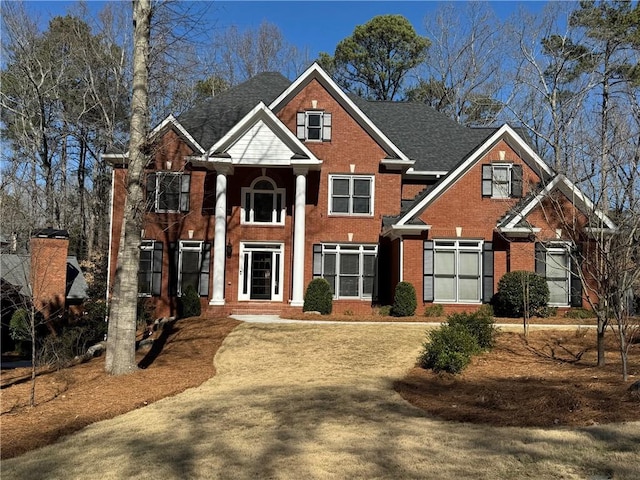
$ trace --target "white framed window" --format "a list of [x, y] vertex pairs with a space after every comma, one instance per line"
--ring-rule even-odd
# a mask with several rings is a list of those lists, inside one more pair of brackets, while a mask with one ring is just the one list
[[334, 298], [338, 299], [342, 298], [371, 299], [374, 295], [376, 277], [378, 245], [340, 244], [322, 244], [314, 246], [314, 277], [322, 277], [327, 280], [331, 288]]
[[203, 241], [180, 241], [179, 246], [178, 291], [178, 295], [181, 296], [185, 293], [187, 286], [193, 286], [197, 292], [200, 292], [200, 284], [201, 270], [203, 262]]
[[284, 243], [240, 242], [240, 265], [238, 279], [238, 301], [276, 301], [281, 302], [283, 298], [284, 258]]
[[504, 199], [516, 197], [522, 197], [522, 166], [517, 164], [507, 163], [491, 163], [482, 165], [482, 195], [485, 197], [490, 197], [494, 199]]
[[161, 292], [161, 288], [163, 243], [152, 240], [142, 240], [140, 248], [140, 257], [138, 273], [138, 296], [142, 297], [159, 296]]
[[190, 189], [190, 175], [182, 172], [153, 172], [147, 174], [146, 181], [147, 204], [149, 210], [160, 213], [177, 212], [185, 212], [189, 211]]
[[285, 188], [277, 188], [275, 182], [268, 177], [260, 177], [253, 181], [250, 187], [242, 189], [242, 209], [241, 224], [261, 224], [284, 225], [286, 216], [285, 195]]
[[566, 306], [570, 305], [571, 295], [571, 260], [567, 246], [549, 246], [545, 253], [545, 276], [549, 290], [550, 295], [549, 300], [549, 305], [556, 306]]
[[329, 175], [329, 215], [373, 216], [374, 210], [374, 175]]
[[483, 242], [474, 240], [435, 240], [434, 245], [434, 301], [446, 303], [480, 303], [482, 298], [482, 250]]
[[331, 140], [332, 118], [330, 113], [319, 110], [309, 110], [307, 111], [297, 113], [297, 137], [302, 140], [307, 141], [314, 141], [319, 142]]

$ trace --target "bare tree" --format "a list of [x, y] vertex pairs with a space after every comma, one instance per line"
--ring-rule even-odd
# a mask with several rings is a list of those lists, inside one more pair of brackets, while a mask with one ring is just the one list
[[143, 175], [148, 156], [147, 140], [149, 125], [149, 107], [148, 103], [150, 36], [152, 9], [150, 0], [134, 0], [133, 5], [134, 38], [133, 45], [133, 89], [131, 105], [129, 152], [123, 225], [109, 318], [107, 349], [105, 367], [107, 372], [114, 375], [126, 374], [136, 370], [135, 353], [136, 318], [137, 314], [138, 270], [140, 253], [142, 216], [144, 211], [143, 182]]

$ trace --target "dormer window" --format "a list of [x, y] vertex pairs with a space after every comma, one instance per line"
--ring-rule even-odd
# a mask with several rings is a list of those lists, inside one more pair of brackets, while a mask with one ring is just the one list
[[496, 199], [517, 198], [522, 197], [523, 190], [522, 187], [522, 166], [510, 163], [494, 163], [482, 165], [482, 196]]
[[310, 111], [300, 112], [297, 113], [297, 137], [301, 140], [314, 142], [331, 141], [331, 128], [332, 124], [331, 119], [331, 114], [320, 110], [308, 110]]

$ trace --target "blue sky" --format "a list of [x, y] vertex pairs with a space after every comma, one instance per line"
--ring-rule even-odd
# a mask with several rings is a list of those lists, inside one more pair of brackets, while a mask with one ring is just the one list
[[[314, 59], [321, 50], [332, 54], [338, 42], [351, 34], [356, 26], [365, 23], [376, 15], [387, 14], [400, 14], [409, 19], [418, 33], [424, 35], [424, 18], [437, 9], [439, 2], [423, 1], [275, 1], [220, 1], [210, 2], [207, 21], [213, 29], [223, 29], [231, 25], [236, 25], [242, 30], [256, 27], [265, 20], [278, 26], [288, 42], [300, 48], [308, 47], [310, 56]], [[61, 1], [26, 1], [27, 8], [38, 15], [45, 28], [50, 17], [63, 14], [73, 2]], [[530, 1], [497, 1], [489, 3], [501, 19], [506, 19], [521, 6], [532, 12], [540, 12], [546, 2]], [[98, 11], [105, 2], [89, 1], [90, 10]], [[121, 1], [123, 8], [131, 9], [131, 1]], [[462, 8], [464, 2], [452, 2]]]

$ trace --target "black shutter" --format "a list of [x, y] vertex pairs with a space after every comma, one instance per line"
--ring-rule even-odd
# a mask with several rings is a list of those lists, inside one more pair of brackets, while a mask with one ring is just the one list
[[322, 249], [321, 244], [313, 244], [313, 278], [318, 278], [322, 276]]
[[178, 247], [176, 243], [169, 243], [169, 288], [170, 296], [177, 296], [178, 288], [178, 268], [179, 256]]
[[535, 273], [546, 279], [546, 249], [543, 243], [536, 242], [535, 245]]
[[571, 275], [570, 279], [571, 291], [571, 307], [582, 307], [582, 296], [583, 292], [582, 287], [582, 277], [581, 273], [582, 263], [582, 249], [580, 244], [578, 244], [570, 256], [571, 266]]
[[493, 242], [485, 242], [483, 245], [483, 254], [482, 291], [482, 301], [485, 303], [490, 303], [494, 293], [494, 259]]
[[180, 212], [188, 212], [190, 207], [190, 181], [191, 175], [187, 174], [180, 175]]
[[161, 285], [162, 277], [163, 251], [163, 242], [156, 241], [154, 243], [152, 263], [152, 290], [151, 294], [154, 296], [160, 296], [161, 292], [162, 284]]
[[482, 197], [488, 197], [492, 196], [492, 192], [493, 178], [492, 168], [490, 164], [483, 164], [482, 167]]
[[523, 171], [521, 165], [513, 165], [511, 175], [511, 196], [516, 198], [522, 197], [523, 193]]
[[331, 139], [332, 121], [331, 113], [324, 113], [323, 116], [323, 127], [322, 140], [325, 141], [330, 141]]
[[430, 240], [425, 240], [423, 246], [423, 302], [434, 302], [434, 242]]
[[306, 116], [305, 112], [297, 112], [297, 122], [296, 124], [297, 138], [301, 140], [305, 140], [306, 136]]
[[203, 245], [202, 260], [200, 269], [199, 290], [199, 294], [204, 297], [208, 296], [209, 288], [210, 269], [211, 253], [211, 243], [206, 241]]
[[155, 211], [156, 182], [156, 173], [150, 172], [146, 174], [146, 211]]

